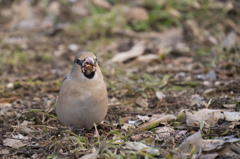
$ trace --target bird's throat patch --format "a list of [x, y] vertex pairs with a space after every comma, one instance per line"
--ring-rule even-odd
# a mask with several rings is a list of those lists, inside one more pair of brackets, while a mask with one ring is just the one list
[[82, 72], [85, 76], [86, 77], [90, 79], [92, 79], [94, 77], [96, 70], [96, 65], [87, 63], [83, 66], [82, 66], [81, 70], [82, 68]]
[[91, 72], [90, 74], [84, 73], [83, 73], [86, 78], [91, 79], [94, 77], [95, 73], [96, 72]]

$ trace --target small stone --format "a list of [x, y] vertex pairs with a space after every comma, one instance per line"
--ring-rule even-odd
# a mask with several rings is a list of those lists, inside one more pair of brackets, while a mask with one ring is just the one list
[[181, 13], [177, 10], [173, 8], [172, 7], [169, 11], [171, 15], [177, 18], [180, 18], [181, 17]]
[[33, 158], [38, 158], [38, 156], [36, 153], [30, 157], [32, 158], [35, 159]]
[[199, 73], [196, 77], [197, 79], [202, 80], [204, 79], [204, 76], [200, 74]]
[[116, 98], [114, 97], [109, 100], [111, 104], [112, 103], [116, 103], [120, 101]]
[[164, 100], [163, 99], [164, 97], [165, 99], [166, 95], [160, 91], [156, 91], [156, 96], [159, 100], [160, 101]]
[[226, 49], [230, 49], [235, 45], [236, 41], [236, 36], [234, 31], [233, 31], [229, 33], [222, 42], [222, 48]]
[[22, 127], [21, 130], [22, 133], [26, 133], [25, 132], [29, 133], [33, 133], [34, 131], [34, 130], [27, 127]]
[[198, 24], [194, 21], [192, 20], [188, 20], [184, 23], [184, 27], [183, 34], [186, 41], [194, 41], [199, 39], [199, 37], [200, 33]]
[[53, 3], [52, 1], [48, 7], [48, 12], [53, 14], [56, 15], [60, 15], [60, 6], [59, 2], [55, 1], [53, 1]]
[[42, 100], [41, 99], [37, 97], [34, 97], [33, 100], [38, 102]]
[[24, 120], [21, 124], [21, 126], [25, 126], [33, 124], [33, 122], [28, 121]]
[[208, 81], [203, 81], [203, 85], [210, 87], [213, 85], [212, 82]]
[[92, 0], [92, 3], [97, 6], [105, 9], [111, 9], [112, 7], [107, 0]]
[[236, 106], [236, 104], [224, 104], [222, 105], [226, 108], [235, 108]]
[[46, 103], [46, 108], [48, 108], [53, 104], [52, 100], [47, 100]]
[[88, 2], [89, 1], [81, 1], [77, 2], [72, 6], [71, 11], [74, 15], [76, 15], [80, 17], [85, 17], [89, 15], [90, 13], [90, 9], [87, 8]]
[[134, 8], [130, 8], [127, 13], [127, 20], [132, 21], [139, 21], [137, 22], [143, 21], [147, 21], [149, 17], [149, 15], [146, 9], [141, 7], [132, 7]]
[[215, 37], [214, 37], [210, 35], [209, 35], [205, 41], [205, 43], [209, 46], [214, 46], [218, 44], [218, 42]]
[[14, 88], [14, 84], [12, 83], [8, 83], [7, 86], [7, 88], [11, 89]]
[[212, 70], [208, 72], [205, 76], [206, 79], [209, 80], [216, 80], [217, 77], [215, 71]]
[[206, 90], [202, 93], [206, 96], [209, 96], [215, 94], [216, 92], [216, 88], [211, 88]]
[[79, 46], [76, 44], [70, 44], [68, 47], [69, 50], [75, 52], [79, 50]]
[[145, 99], [141, 98], [139, 98], [136, 100], [136, 104], [137, 104], [142, 107], [148, 107], [149, 104], [148, 103]]
[[221, 81], [217, 81], [213, 84], [216, 86], [220, 86], [222, 84]]

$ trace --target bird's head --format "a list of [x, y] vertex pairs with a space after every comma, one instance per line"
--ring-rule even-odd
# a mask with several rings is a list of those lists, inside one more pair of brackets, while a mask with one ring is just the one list
[[85, 51], [81, 51], [83, 52], [80, 52], [75, 56], [74, 63], [72, 70], [69, 76], [71, 76], [71, 78], [82, 78], [93, 79], [95, 76], [102, 77], [101, 71], [98, 65], [97, 59], [95, 55], [91, 52]]

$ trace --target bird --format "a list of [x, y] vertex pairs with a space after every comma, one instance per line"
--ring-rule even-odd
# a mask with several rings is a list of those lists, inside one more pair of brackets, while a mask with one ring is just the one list
[[106, 86], [104, 81], [103, 76], [96, 57], [92, 52], [86, 51], [80, 51], [75, 57], [73, 65], [70, 73], [62, 82], [57, 102], [56, 106], [56, 110], [57, 116], [60, 121], [63, 125], [68, 126], [70, 131], [74, 128], [80, 129], [84, 128], [87, 129], [91, 129], [95, 124], [99, 124], [105, 117], [107, 113], [108, 105], [108, 94]]

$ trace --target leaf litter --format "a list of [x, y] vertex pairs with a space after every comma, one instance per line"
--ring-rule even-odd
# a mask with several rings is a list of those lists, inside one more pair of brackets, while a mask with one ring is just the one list
[[[240, 141], [239, 136], [240, 116], [239, 111], [240, 101], [239, 80], [240, 74], [239, 59], [239, 39], [237, 2], [210, 1], [205, 5], [196, 1], [171, 3], [163, 1], [154, 3], [140, 2], [120, 2], [99, 0], [92, 2], [80, 3], [79, 1], [59, 2], [29, 2], [25, 1], [13, 2], [0, 2], [2, 10], [1, 14], [2, 18], [0, 31], [2, 44], [0, 46], [0, 124], [0, 156], [6, 158], [151, 158], [239, 158]], [[68, 74], [71, 67], [73, 58], [78, 50], [88, 50], [96, 53], [106, 82], [109, 95], [109, 107], [107, 116], [102, 123], [90, 130], [74, 130], [70, 132], [56, 119], [55, 104], [62, 80]], [[116, 15], [116, 11], [120, 14], [126, 14], [127, 20]], [[76, 15], [83, 17], [83, 21], [76, 22]], [[83, 12], [76, 12], [76, 4], [81, 7]], [[43, 14], [32, 14], [36, 9]], [[160, 10], [167, 14], [154, 14]], [[111, 24], [113, 20], [118, 22], [118, 26]], [[144, 14], [144, 19], [140, 20], [139, 14]], [[194, 18], [190, 20], [184, 19], [189, 16]], [[134, 16], [129, 14], [134, 10]], [[86, 31], [85, 37], [82, 31]]]

